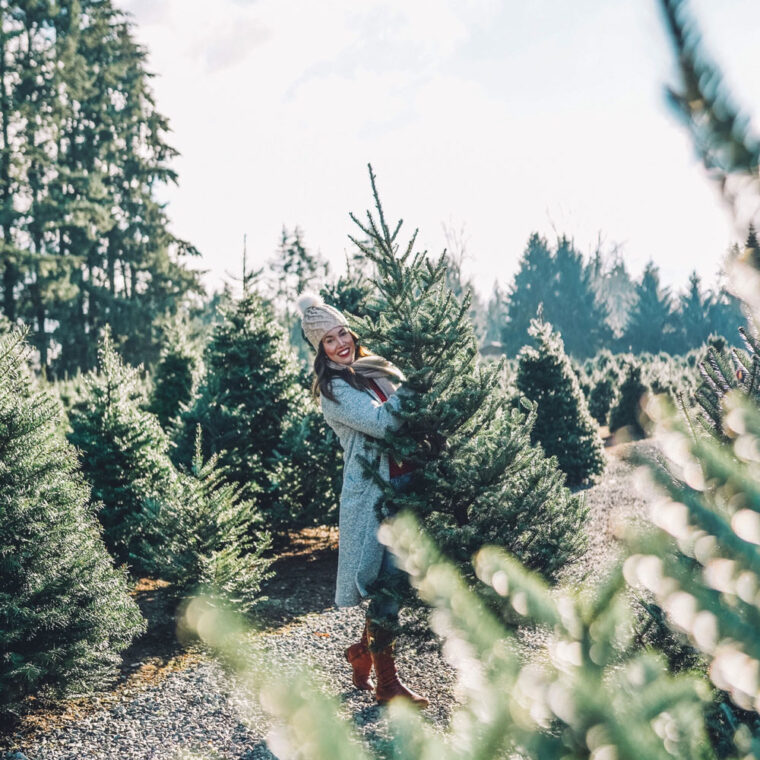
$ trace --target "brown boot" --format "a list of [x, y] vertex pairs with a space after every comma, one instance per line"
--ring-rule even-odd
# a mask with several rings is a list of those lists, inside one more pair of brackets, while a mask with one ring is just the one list
[[378, 702], [383, 704], [397, 697], [409, 699], [412, 703], [422, 708], [427, 707], [429, 703], [427, 699], [411, 690], [399, 679], [395, 665], [394, 652], [395, 642], [391, 631], [372, 625], [370, 629], [370, 652], [377, 679], [375, 697]]
[[368, 632], [366, 621], [360, 641], [348, 647], [345, 651], [345, 657], [352, 667], [352, 682], [357, 689], [366, 690], [372, 690], [376, 686], [371, 678], [372, 660], [368, 647]]

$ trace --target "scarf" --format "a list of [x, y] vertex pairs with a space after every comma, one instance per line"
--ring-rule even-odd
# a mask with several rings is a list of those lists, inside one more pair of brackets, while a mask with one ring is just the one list
[[350, 365], [342, 365], [328, 360], [327, 365], [333, 370], [343, 371], [349, 367], [358, 375], [373, 379], [388, 399], [394, 393], [402, 382], [406, 379], [401, 370], [388, 360], [378, 355], [371, 355], [359, 358]]

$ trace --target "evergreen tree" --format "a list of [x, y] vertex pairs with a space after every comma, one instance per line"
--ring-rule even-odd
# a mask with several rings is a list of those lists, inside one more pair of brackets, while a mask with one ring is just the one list
[[591, 356], [611, 342], [612, 331], [608, 324], [609, 314], [605, 304], [599, 300], [593, 286], [592, 269], [585, 265], [582, 256], [567, 237], [562, 236], [558, 241], [554, 257], [555, 273], [553, 297], [544, 305], [544, 317], [561, 333], [566, 352], [579, 359]]
[[579, 358], [590, 356], [609, 343], [612, 333], [608, 323], [608, 312], [604, 303], [598, 298], [593, 281], [593, 263], [587, 266], [567, 236], [559, 237], [554, 251], [550, 250], [546, 241], [534, 233], [529, 241], [509, 295], [503, 338], [507, 352], [517, 352], [521, 346], [529, 342], [528, 332], [531, 320], [538, 316], [551, 322], [563, 337], [568, 352]]
[[651, 260], [645, 268], [641, 280], [636, 286], [636, 301], [631, 311], [622, 340], [627, 349], [634, 353], [650, 352], [655, 353], [661, 350], [673, 353], [677, 351], [677, 335], [673, 309], [669, 289], [660, 286], [658, 269]]
[[172, 583], [177, 595], [198, 594], [223, 598], [241, 612], [249, 612], [261, 598], [260, 585], [272, 574], [267, 571], [272, 560], [263, 556], [271, 544], [269, 535], [261, 529], [262, 517], [254, 501], [241, 498], [240, 490], [225, 482], [215, 457], [204, 463], [202, 459], [199, 431], [191, 471], [180, 475], [176, 500], [158, 505], [154, 502], [147, 504], [147, 512], [157, 506], [152, 515], [152, 533], [161, 537], [160, 541], [145, 541], [141, 551], [150, 573]]
[[156, 415], [163, 429], [168, 430], [171, 422], [179, 413], [181, 408], [188, 406], [192, 400], [195, 378], [200, 359], [196, 350], [189, 340], [187, 329], [178, 324], [170, 326], [165, 334], [160, 357], [153, 376], [153, 386], [150, 400], [149, 411]]
[[326, 303], [333, 305], [341, 311], [361, 317], [370, 316], [377, 319], [378, 313], [376, 291], [367, 273], [358, 262], [347, 257], [346, 262], [346, 271], [333, 281], [325, 283], [320, 290], [320, 295]]
[[536, 233], [532, 233], [530, 237], [508, 295], [506, 310], [506, 319], [502, 334], [502, 340], [506, 353], [514, 355], [529, 340], [528, 331], [531, 320], [539, 316], [539, 307], [547, 301], [550, 291], [551, 283], [555, 273], [551, 254], [547, 241]]
[[625, 427], [634, 435], [640, 436], [644, 433], [641, 423], [641, 400], [647, 389], [641, 378], [642, 370], [640, 364], [631, 359], [627, 361], [622, 370], [623, 379], [620, 385], [616, 401], [612, 406], [609, 413], [609, 427], [611, 433]]
[[575, 486], [592, 479], [604, 470], [604, 457], [602, 443], [575, 374], [564, 351], [562, 339], [548, 323], [533, 321], [529, 332], [536, 342], [536, 347], [526, 346], [519, 352], [516, 388], [536, 405], [536, 417], [531, 434], [531, 442], [540, 443], [547, 456], [556, 457], [559, 467], [566, 475], [568, 485]]
[[101, 540], [88, 488], [77, 469], [75, 453], [58, 431], [61, 411], [58, 403], [50, 394], [30, 389], [24, 366], [25, 353], [20, 336], [9, 334], [0, 338], [0, 714], [18, 707], [24, 697], [42, 690], [83, 692], [101, 686], [116, 673], [120, 653], [145, 626], [138, 609], [129, 595], [124, 570], [115, 570]]
[[70, 414], [71, 431], [69, 439], [79, 449], [83, 473], [92, 486], [93, 496], [103, 504], [98, 516], [104, 528], [103, 537], [109, 549], [119, 562], [127, 562], [135, 574], [148, 572], [151, 564], [145, 557], [144, 546], [146, 542], [155, 545], [159, 539], [153, 529], [153, 514], [164, 504], [171, 504], [177, 493], [177, 475], [169, 457], [169, 441], [155, 417], [144, 409], [146, 398], [139, 376], [139, 370], [124, 364], [114, 349], [107, 329], [99, 347], [99, 366], [84, 378], [84, 394], [74, 405]]
[[93, 336], [107, 323], [128, 358], [156, 361], [158, 349], [152, 330], [155, 317], [175, 311], [188, 292], [202, 292], [197, 273], [185, 268], [182, 258], [198, 251], [168, 232], [164, 207], [155, 197], [157, 185], [177, 180], [167, 163], [177, 154], [164, 140], [169, 124], [156, 110], [145, 69], [146, 52], [133, 40], [130, 24], [109, 0], [67, 0], [63, 2], [13, 3], [2, 8], [3, 33], [0, 48], [0, 225], [4, 255], [3, 268], [3, 310], [11, 321], [24, 320], [34, 327], [30, 339], [37, 349], [41, 366], [60, 375], [95, 365]]
[[540, 449], [530, 445], [530, 431], [536, 415], [509, 408], [501, 365], [479, 365], [476, 340], [467, 316], [470, 307], [466, 296], [461, 305], [445, 284], [445, 257], [433, 264], [422, 252], [414, 252], [414, 235], [402, 253], [397, 240], [400, 224], [391, 231], [387, 225], [370, 170], [377, 215], [369, 214], [364, 224], [356, 220], [368, 242], [354, 240], [378, 269], [377, 286], [386, 305], [377, 323], [369, 319], [355, 320], [357, 331], [367, 345], [398, 364], [408, 375], [407, 388], [421, 392], [405, 399], [401, 414], [407, 425], [380, 445], [417, 468], [410, 492], [399, 495], [386, 487], [386, 497], [378, 507], [382, 515], [409, 508], [422, 519], [443, 551], [465, 569], [473, 553], [486, 542], [507, 546], [529, 566], [552, 579], [567, 560], [583, 549], [585, 538], [583, 527], [586, 509], [580, 497], [569, 494], [554, 459], [546, 459]]
[[249, 292], [224, 312], [223, 320], [215, 326], [204, 356], [205, 373], [192, 406], [182, 414], [174, 457], [177, 462], [189, 468], [192, 460], [196, 427], [200, 425], [203, 432], [203, 458], [216, 456], [227, 481], [237, 486], [245, 499], [255, 498], [265, 518], [266, 525], [279, 540], [291, 526], [291, 517], [305, 505], [288, 503], [285, 485], [277, 483], [274, 474], [276, 464], [287, 452], [282, 445], [286, 421], [291, 411], [302, 415], [309, 408], [305, 390], [301, 387], [296, 359], [286, 340], [283, 329], [275, 319], [271, 308], [258, 294]]
[[695, 270], [689, 276], [689, 289], [679, 298], [678, 317], [681, 328], [681, 351], [698, 347], [704, 344], [712, 331], [712, 326], [710, 322], [709, 298], [701, 291], [699, 278]]
[[615, 381], [609, 372], [599, 376], [594, 384], [589, 395], [588, 405], [591, 416], [601, 425], [607, 425], [609, 413], [615, 396]]

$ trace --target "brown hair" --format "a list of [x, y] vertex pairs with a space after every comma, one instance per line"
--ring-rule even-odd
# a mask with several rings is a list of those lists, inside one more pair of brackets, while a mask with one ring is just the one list
[[[314, 362], [314, 371], [315, 375], [312, 385], [312, 393], [315, 398], [319, 399], [320, 394], [333, 401], [338, 403], [332, 391], [332, 380], [336, 377], [344, 380], [355, 389], [365, 389], [370, 387], [369, 380], [359, 375], [348, 365], [345, 369], [337, 370], [328, 365], [328, 359], [321, 341], [320, 342]], [[348, 328], [354, 340], [355, 344], [354, 360], [364, 356], [368, 356], [372, 354], [367, 348], [360, 344], [358, 335]]]

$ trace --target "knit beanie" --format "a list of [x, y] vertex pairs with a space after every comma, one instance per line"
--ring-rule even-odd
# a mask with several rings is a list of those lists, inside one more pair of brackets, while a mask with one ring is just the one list
[[321, 341], [325, 334], [336, 326], [348, 327], [348, 322], [343, 314], [335, 308], [324, 303], [320, 297], [311, 293], [304, 293], [297, 299], [297, 306], [302, 315], [302, 327], [304, 334], [315, 350], [318, 350]]

